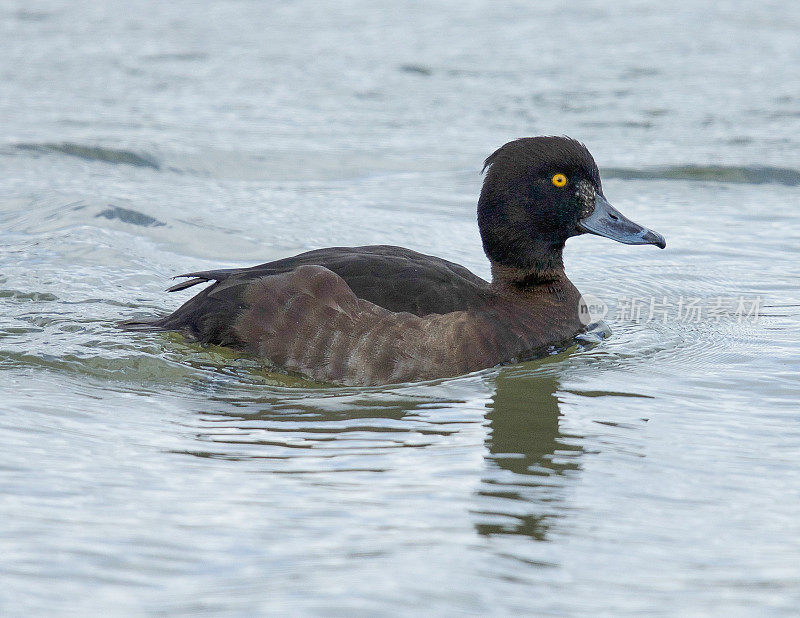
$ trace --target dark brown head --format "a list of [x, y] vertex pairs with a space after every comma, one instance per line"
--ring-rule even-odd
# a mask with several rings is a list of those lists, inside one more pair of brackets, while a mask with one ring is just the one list
[[478, 221], [485, 252], [492, 262], [503, 269], [528, 273], [532, 280], [545, 280], [563, 271], [562, 252], [567, 238], [584, 233], [593, 233], [628, 244], [653, 244], [664, 249], [665, 241], [662, 236], [627, 219], [607, 202], [604, 196], [598, 169], [592, 156], [583, 144], [569, 137], [547, 137], [522, 138], [505, 144], [486, 159], [484, 170], [488, 169], [478, 204]]

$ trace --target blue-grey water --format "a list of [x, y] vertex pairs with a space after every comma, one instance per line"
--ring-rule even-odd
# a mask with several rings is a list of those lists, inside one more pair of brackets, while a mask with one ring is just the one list
[[[0, 613], [6, 615], [100, 614], [537, 615], [796, 615], [800, 604], [800, 211], [800, 9], [795, 2], [458, 2], [52, 1], [5, 0], [0, 9]], [[117, 320], [168, 312], [191, 295], [164, 293], [173, 274], [205, 268], [249, 265], [327, 245], [398, 244], [457, 261], [488, 277], [474, 218], [482, 159], [507, 140], [535, 134], [567, 134], [586, 142], [601, 168], [606, 196], [626, 215], [666, 235], [669, 248], [629, 247], [591, 236], [568, 241], [567, 271], [580, 290], [608, 304], [609, 340], [524, 364], [431, 383], [360, 389], [312, 386], [268, 373], [259, 363], [218, 347], [203, 349], [175, 335], [120, 332]]]

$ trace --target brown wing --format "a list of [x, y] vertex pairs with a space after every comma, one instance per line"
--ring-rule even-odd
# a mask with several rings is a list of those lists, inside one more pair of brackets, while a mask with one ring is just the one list
[[407, 312], [393, 312], [357, 297], [341, 277], [322, 266], [304, 265], [287, 272], [261, 278], [249, 286], [245, 299], [247, 305], [232, 328], [246, 350], [269, 360], [282, 369], [297, 372], [321, 381], [358, 385], [374, 385], [457, 375], [490, 365], [494, 344], [487, 346], [486, 337], [481, 336], [486, 329], [485, 321], [465, 310], [421, 317]]

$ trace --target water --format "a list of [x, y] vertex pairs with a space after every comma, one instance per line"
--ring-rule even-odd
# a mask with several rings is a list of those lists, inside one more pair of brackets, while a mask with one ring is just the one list
[[[783, 2], [649, 3], [334, 3], [295, 3], [5, 2], [0, 10], [0, 162], [0, 609], [9, 614], [114, 613], [492, 614], [795, 614], [800, 603], [800, 364], [798, 283], [800, 136], [800, 9]], [[568, 242], [566, 266], [578, 288], [608, 303], [611, 338], [589, 349], [573, 349], [543, 360], [438, 382], [365, 389], [319, 387], [268, 374], [256, 363], [167, 335], [119, 332], [116, 320], [169, 311], [190, 295], [163, 293], [171, 275], [191, 270], [252, 264], [322, 246], [379, 243], [398, 244], [458, 261], [487, 277], [474, 218], [482, 159], [509, 138], [539, 134], [569, 134], [586, 142], [600, 165], [607, 197], [625, 214], [667, 236], [666, 252], [585, 237]], [[677, 305], [693, 297], [709, 312], [716, 302], [760, 301], [760, 317], [735, 316], [735, 306], [699, 320], [677, 319]], [[658, 301], [635, 321], [631, 300]]]

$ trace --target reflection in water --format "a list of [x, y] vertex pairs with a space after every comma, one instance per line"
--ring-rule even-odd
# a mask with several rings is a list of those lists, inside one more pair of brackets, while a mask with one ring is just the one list
[[581, 437], [563, 434], [559, 432], [558, 379], [544, 372], [515, 374], [511, 371], [504, 371], [496, 378], [496, 390], [487, 414], [490, 428], [487, 444], [489, 452], [487, 456], [488, 472], [479, 491], [480, 497], [492, 499], [477, 512], [483, 520], [476, 524], [477, 531], [482, 535], [517, 534], [543, 541], [549, 527], [548, 520], [556, 516], [565, 480], [565, 473], [579, 469], [578, 458], [584, 450], [575, 441]]
[[237, 388], [232, 395], [207, 394], [201, 406], [207, 409], [187, 424], [195, 431], [195, 440], [204, 446], [200, 449], [179, 449], [180, 453], [234, 461], [282, 462], [265, 468], [275, 472], [301, 473], [312, 471], [320, 473], [348, 470], [384, 470], [392, 467], [387, 458], [394, 449], [406, 447], [420, 448], [447, 445], [483, 431], [483, 411], [487, 396], [485, 382], [479, 378], [460, 383], [460, 394], [473, 395], [477, 401], [470, 414], [459, 413], [455, 419], [451, 411], [467, 404], [465, 399], [454, 399], [448, 385], [429, 385], [422, 394], [415, 385], [383, 391], [332, 388], [315, 390], [304, 388], [286, 388], [247, 398]]
[[[258, 462], [258, 470], [293, 475], [325, 475], [346, 472], [402, 472], [398, 477], [372, 481], [371, 492], [405, 477], [408, 471], [416, 470], [413, 483], [419, 488], [429, 482], [434, 493], [443, 470], [461, 470], [455, 450], [459, 444], [472, 451], [484, 444], [484, 464], [481, 475], [476, 498], [469, 498], [466, 507], [472, 511], [475, 528], [480, 535], [522, 535], [543, 541], [554, 519], [560, 515], [571, 472], [579, 471], [583, 437], [560, 432], [558, 363], [540, 359], [534, 367], [502, 369], [495, 377], [472, 377], [457, 381], [445, 381], [439, 385], [411, 386], [379, 391], [356, 389], [283, 389], [269, 394], [254, 387], [252, 399], [244, 396], [239, 388], [229, 395], [204, 393], [203, 408], [213, 401], [214, 411], [202, 413], [190, 424], [202, 448], [176, 450], [185, 454], [230, 461]], [[451, 397], [456, 392], [465, 397], [459, 400]], [[433, 446], [433, 452], [418, 453]]]

